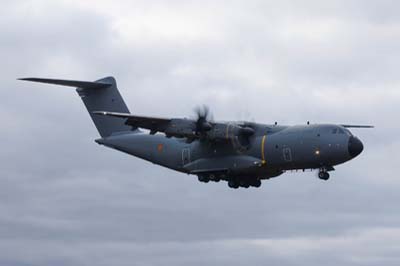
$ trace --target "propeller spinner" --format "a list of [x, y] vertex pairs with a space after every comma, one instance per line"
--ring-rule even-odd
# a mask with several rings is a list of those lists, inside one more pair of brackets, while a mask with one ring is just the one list
[[209, 110], [208, 106], [204, 105], [201, 107], [197, 107], [195, 110], [196, 116], [197, 114], [195, 133], [196, 131], [196, 135], [204, 135], [204, 134], [212, 129], [212, 126], [210, 122], [209, 121], [211, 118], [210, 110]]

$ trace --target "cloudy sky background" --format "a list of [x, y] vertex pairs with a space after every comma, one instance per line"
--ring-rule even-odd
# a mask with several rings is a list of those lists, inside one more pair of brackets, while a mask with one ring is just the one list
[[[400, 181], [397, 172], [400, 137], [399, 118], [400, 2], [387, 0], [339, 1], [140, 1], [51, 1], [47, 0], [13, 1], [2, 1], [0, 21], [0, 56], [2, 60], [0, 95], [0, 265], [18, 266], [37, 265], [278, 265], [400, 265]], [[110, 75], [116, 76], [120, 91], [133, 113], [160, 116], [192, 116], [194, 106], [208, 104], [217, 120], [253, 120], [267, 123], [294, 124], [326, 122], [375, 124], [375, 130], [353, 130], [365, 143], [365, 151], [352, 162], [339, 166], [328, 182], [318, 180], [315, 173], [287, 174], [264, 183], [260, 189], [230, 190], [225, 183], [202, 184], [194, 177], [174, 172], [100, 146], [93, 141], [98, 135], [81, 101], [72, 88], [59, 87], [21, 82], [15, 79], [29, 76], [93, 80]]]

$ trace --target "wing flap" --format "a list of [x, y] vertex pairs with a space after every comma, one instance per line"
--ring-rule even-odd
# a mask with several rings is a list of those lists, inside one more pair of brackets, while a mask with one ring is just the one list
[[126, 119], [125, 124], [131, 126], [138, 127], [151, 130], [153, 131], [157, 131], [164, 132], [168, 126], [172, 119], [161, 118], [153, 117], [138, 116], [126, 113], [111, 112], [101, 111], [95, 111], [94, 114], [114, 117]]

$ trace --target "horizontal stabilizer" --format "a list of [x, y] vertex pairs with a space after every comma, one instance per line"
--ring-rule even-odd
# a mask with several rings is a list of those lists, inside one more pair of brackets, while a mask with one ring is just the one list
[[111, 86], [113, 85], [109, 83], [99, 82], [92, 82], [84, 81], [68, 80], [54, 79], [34, 78], [22, 78], [18, 80], [37, 82], [42, 83], [44, 83], [58, 85], [75, 87], [89, 89], [95, 89], [106, 88]]
[[374, 126], [368, 125], [349, 125], [343, 124], [345, 125], [341, 125], [342, 127], [349, 128], [374, 128]]

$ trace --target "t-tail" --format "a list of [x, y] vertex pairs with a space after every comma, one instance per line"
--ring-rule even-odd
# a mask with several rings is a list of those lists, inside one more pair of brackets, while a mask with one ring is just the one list
[[104, 138], [109, 136], [118, 132], [130, 131], [134, 129], [130, 126], [126, 125], [124, 119], [116, 119], [112, 117], [96, 115], [94, 112], [99, 111], [129, 113], [129, 110], [119, 92], [117, 86], [115, 79], [112, 77], [108, 77], [101, 79], [94, 82], [69, 80], [34, 78], [22, 78], [21, 80], [66, 86], [74, 87], [84, 103], [101, 137]]

